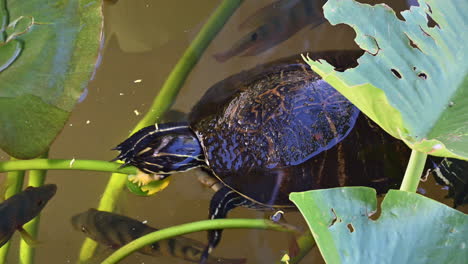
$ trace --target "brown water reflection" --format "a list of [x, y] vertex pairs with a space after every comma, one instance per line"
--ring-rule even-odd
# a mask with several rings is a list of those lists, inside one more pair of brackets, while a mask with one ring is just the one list
[[[121, 0], [114, 4], [107, 2], [105, 6], [106, 38], [102, 61], [94, 80], [90, 83], [87, 98], [77, 106], [65, 128], [53, 145], [50, 154], [50, 158], [66, 158], [110, 160], [117, 154], [109, 150], [125, 138], [141, 117], [136, 114], [145, 112], [167, 76], [204, 21], [218, 4], [220, 0], [186, 1]], [[332, 27], [324, 23], [313, 30], [306, 28], [279, 46], [256, 57], [236, 57], [223, 64], [216, 62], [212, 55], [229, 47], [246, 32], [237, 31], [237, 25], [257, 9], [271, 2], [266, 0], [245, 2], [210, 46], [188, 79], [174, 105], [174, 109], [189, 111], [192, 106], [211, 85], [227, 76], [261, 63], [305, 51], [315, 51], [356, 48], [353, 42], [354, 34], [347, 26]], [[57, 194], [42, 214], [39, 239], [42, 243], [37, 248], [37, 263], [75, 263], [84, 237], [81, 233], [74, 231], [69, 221], [72, 215], [96, 206], [106, 185], [109, 174], [88, 172], [51, 171], [46, 182], [58, 184]], [[161, 228], [206, 218], [212, 192], [199, 184], [192, 172], [174, 175], [171, 185], [161, 193], [149, 198], [138, 197], [127, 192], [123, 196], [118, 210], [128, 216], [142, 220], [147, 220], [149, 225]], [[268, 264], [277, 262], [282, 254], [288, 247], [286, 234], [268, 231], [225, 230], [222, 241], [215, 251], [216, 255], [233, 258], [246, 257], [249, 263]], [[156, 258], [135, 254], [121, 263], [187, 263], [180, 260], [164, 257]], [[430, 196], [451, 205], [451, 201], [442, 198], [447, 193], [428, 181], [424, 187]], [[265, 213], [239, 208], [230, 213], [230, 217], [263, 218]], [[316, 249], [301, 263], [323, 263]], [[287, 213], [287, 219], [293, 224], [303, 224], [299, 213]], [[17, 249], [15, 245], [10, 251], [10, 263], [17, 263]], [[202, 241], [206, 240], [206, 233], [198, 233], [189, 236]], [[402, 11], [405, 0], [392, 1]], [[109, 252], [100, 250], [102, 257]], [[459, 208], [467, 213], [468, 207]]]

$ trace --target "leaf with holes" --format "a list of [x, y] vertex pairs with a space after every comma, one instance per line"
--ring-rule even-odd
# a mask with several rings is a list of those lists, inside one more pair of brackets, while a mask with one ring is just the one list
[[391, 190], [386, 196], [381, 205], [382, 211], [380, 217], [375, 220], [369, 218], [376, 210], [376, 194], [374, 189], [363, 187], [347, 187], [296, 193], [292, 193], [290, 197], [305, 218], [310, 228], [324, 259], [328, 263], [383, 263], [464, 263], [468, 257], [468, 241], [466, 235], [468, 231], [468, 216], [447, 206], [418, 194], [395, 190]]
[[356, 43], [367, 52], [358, 60], [359, 66], [342, 72], [336, 72], [331, 65], [323, 60], [315, 61], [306, 59], [312, 68], [366, 114], [392, 135], [403, 140], [413, 149], [433, 155], [468, 159], [468, 62], [468, 54], [465, 50], [465, 46], [468, 41], [468, 32], [464, 26], [468, 21], [468, 5], [455, 0], [442, 1], [432, 0], [420, 0], [420, 6], [414, 6], [410, 9], [401, 13], [405, 21], [397, 18], [393, 10], [384, 4], [379, 4], [374, 6], [358, 3], [352, 0], [329, 0], [324, 7], [325, 16], [333, 25], [345, 23], [351, 26], [356, 32]]
[[78, 99], [83, 92], [94, 70], [98, 56], [102, 25], [101, 1], [89, 0], [54, 0], [50, 1], [30, 0], [26, 1], [14, 0], [0, 1], [0, 147], [9, 154], [17, 158], [33, 158], [46, 151], [51, 143], [63, 127]]

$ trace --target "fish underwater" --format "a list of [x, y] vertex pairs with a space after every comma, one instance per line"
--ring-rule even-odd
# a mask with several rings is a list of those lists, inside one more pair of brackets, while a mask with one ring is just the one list
[[[85, 235], [99, 243], [106, 245], [114, 249], [116, 249], [144, 235], [159, 230], [149, 226], [137, 220], [121, 215], [94, 209], [90, 209], [80, 214], [73, 216], [71, 221], [73, 226], [76, 230], [82, 231]], [[198, 263], [203, 250], [206, 245], [198, 241], [188, 238], [179, 236], [158, 242], [143, 248], [138, 251], [143, 254], [154, 256], [170, 256], [186, 260], [192, 262]], [[246, 259], [228, 259], [211, 256], [206, 263], [213, 264], [239, 264], [246, 263]]]
[[229, 50], [213, 55], [218, 62], [224, 62], [236, 55], [243, 53], [243, 56], [251, 56], [259, 54], [273, 47], [289, 38], [307, 25], [311, 25], [312, 28], [318, 26], [326, 21], [323, 15], [322, 7], [326, 2], [326, 0], [278, 0], [271, 4], [262, 8], [256, 12], [239, 25], [239, 29], [245, 29], [249, 27], [258, 27], [236, 42]]
[[0, 247], [2, 247], [13, 235], [16, 230], [20, 232], [24, 239], [29, 243], [33, 240], [29, 234], [21, 227], [38, 215], [50, 199], [55, 195], [57, 188], [56, 184], [47, 184], [39, 187], [28, 187], [20, 193], [14, 195], [0, 204]]

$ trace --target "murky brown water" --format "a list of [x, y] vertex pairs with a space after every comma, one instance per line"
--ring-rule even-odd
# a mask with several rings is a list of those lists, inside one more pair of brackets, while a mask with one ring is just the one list
[[[117, 4], [106, 4], [104, 9], [106, 25], [106, 38], [102, 62], [93, 81], [89, 84], [89, 93], [85, 101], [78, 104], [65, 128], [51, 148], [50, 158], [65, 158], [111, 160], [117, 153], [109, 150], [125, 138], [141, 117], [136, 112], [144, 114], [170, 71], [204, 22], [218, 4], [220, 0], [182, 1], [119, 0]], [[192, 106], [212, 84], [232, 74], [264, 62], [306, 51], [316, 51], [336, 49], [351, 49], [356, 47], [353, 42], [354, 34], [347, 26], [334, 27], [324, 24], [313, 29], [306, 28], [276, 48], [255, 57], [236, 57], [222, 65], [213, 59], [212, 54], [225, 50], [235, 41], [246, 33], [237, 31], [237, 25], [253, 12], [271, 1], [258, 1], [245, 1], [208, 49], [188, 79], [174, 105], [174, 109], [188, 112]], [[37, 248], [37, 263], [76, 263], [84, 235], [72, 229], [69, 219], [75, 214], [96, 206], [107, 183], [109, 173], [65, 171], [50, 171], [46, 182], [58, 184], [58, 192], [42, 214], [39, 239], [42, 243]], [[170, 186], [159, 194], [148, 198], [138, 197], [127, 192], [122, 196], [119, 211], [128, 216], [142, 220], [147, 220], [149, 225], [160, 228], [205, 219], [212, 192], [199, 184], [192, 172], [175, 175]], [[213, 253], [218, 256], [236, 258], [247, 258], [249, 263], [276, 263], [284, 251], [288, 249], [288, 240], [285, 234], [269, 231], [226, 230], [221, 243]], [[181, 260], [166, 257], [156, 258], [135, 254], [121, 263], [188, 263]], [[265, 213], [239, 208], [230, 213], [231, 218], [263, 218]], [[429, 196], [452, 205], [451, 201], [443, 198], [446, 193], [432, 183], [424, 183]], [[304, 259], [302, 263], [323, 263], [316, 249]], [[303, 225], [299, 214], [294, 212], [287, 215], [289, 222]], [[10, 249], [10, 263], [17, 263], [16, 245]], [[206, 240], [206, 233], [197, 233], [189, 236], [202, 241]], [[405, 1], [393, 1], [402, 9]], [[101, 257], [110, 252], [100, 250]], [[460, 208], [467, 213], [468, 207]], [[19, 241], [15, 234], [15, 244]], [[142, 79], [140, 83], [133, 82]]]

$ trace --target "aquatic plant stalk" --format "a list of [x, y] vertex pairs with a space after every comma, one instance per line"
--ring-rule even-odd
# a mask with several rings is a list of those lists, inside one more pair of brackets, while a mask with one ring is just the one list
[[412, 150], [409, 162], [401, 185], [400, 190], [405, 191], [412, 192], [416, 192], [420, 179], [421, 175], [422, 175], [427, 156], [427, 154], [420, 152], [416, 150]]
[[[308, 231], [301, 235], [297, 241], [299, 248], [299, 253], [288, 261], [288, 264], [295, 264], [300, 262], [310, 251], [315, 245], [316, 244], [314, 239], [310, 231]], [[280, 261], [276, 264], [283, 264], [285, 263]]]
[[[172, 105], [180, 89], [191, 71], [198, 61], [205, 50], [230, 17], [242, 2], [242, 0], [224, 0], [209, 18], [188, 48], [184, 53], [166, 80], [158, 94], [154, 100], [149, 110], [132, 131], [131, 135], [142, 128], [155, 123]], [[104, 211], [113, 211], [117, 200], [126, 183], [126, 179], [119, 174], [112, 174], [100, 201], [98, 209]], [[86, 239], [81, 249], [80, 256], [80, 261], [85, 261], [91, 258], [98, 244], [90, 239]]]
[[116, 263], [132, 253], [137, 251], [143, 247], [154, 243], [158, 241], [190, 233], [207, 230], [220, 229], [239, 229], [243, 228], [254, 229], [266, 229], [280, 231], [293, 232], [294, 230], [286, 228], [287, 227], [272, 222], [268, 220], [260, 219], [217, 219], [215, 220], [205, 220], [174, 226], [159, 230], [141, 237], [125, 245], [115, 252], [102, 262], [102, 264], [111, 264]]
[[[3, 185], [5, 188], [5, 192], [4, 199], [7, 199], [21, 191], [23, 186], [25, 171], [13, 171], [8, 173], [7, 174], [6, 179]], [[10, 241], [9, 241], [0, 248], [0, 263], [6, 263], [6, 259], [9, 249], [10, 245]], [[10, 159], [11, 161], [15, 161], [16, 159], [12, 157]]]
[[[30, 264], [34, 263], [35, 248], [27, 244], [24, 239], [21, 239], [20, 244], [19, 254], [20, 264]], [[27, 186], [38, 187], [44, 185], [45, 180], [46, 178], [47, 170], [30, 170], [28, 173], [28, 182]], [[24, 230], [33, 238], [36, 239], [37, 237], [39, 225], [40, 218], [40, 214], [23, 226]], [[43, 158], [48, 158], [48, 152], [40, 156]]]
[[116, 172], [120, 173], [121, 177], [125, 179], [127, 178], [123, 174], [137, 174], [138, 171], [136, 167], [131, 166], [127, 166], [123, 168], [120, 168], [121, 164], [120, 163], [96, 160], [55, 159], [33, 159], [31, 160], [20, 160], [8, 161], [0, 162], [0, 173], [3, 172], [23, 170], [84, 170], [91, 171], [112, 172]]

